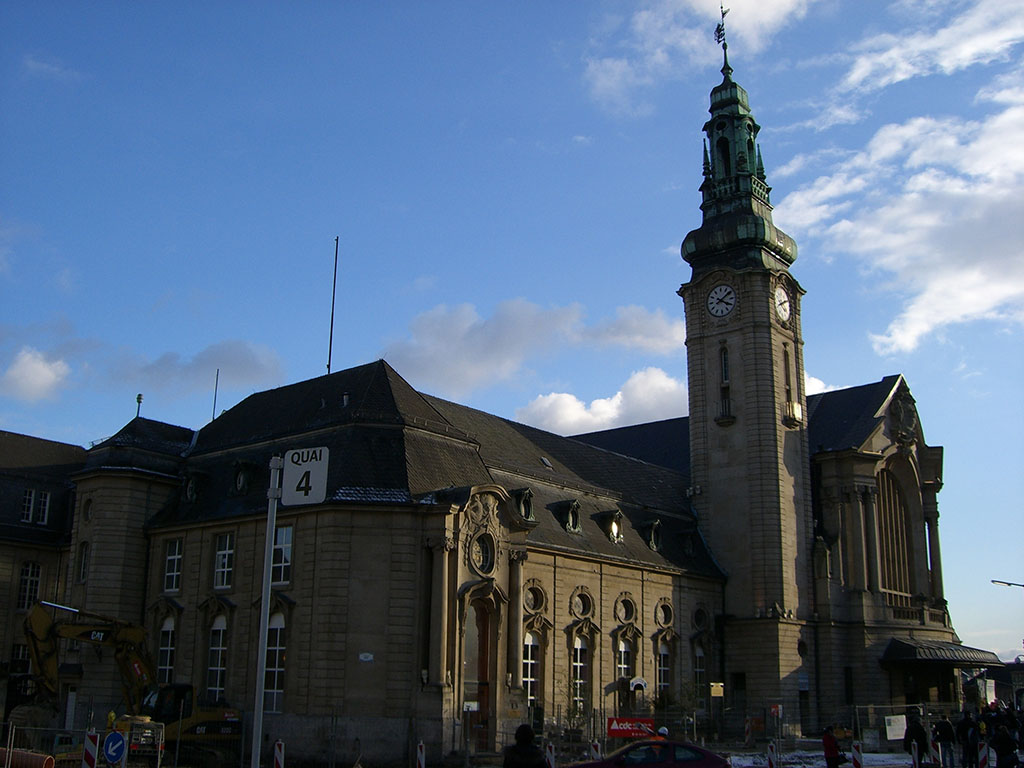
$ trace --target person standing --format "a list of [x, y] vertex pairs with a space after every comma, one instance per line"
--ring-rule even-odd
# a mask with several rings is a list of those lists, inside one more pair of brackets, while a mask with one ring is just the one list
[[515, 744], [508, 747], [504, 750], [503, 768], [546, 768], [546, 762], [543, 751], [535, 744], [535, 733], [529, 724], [521, 724], [515, 732]]
[[970, 712], [965, 710], [963, 718], [958, 723], [956, 730], [957, 738], [962, 748], [962, 768], [978, 768], [978, 754], [979, 732], [976, 724]]
[[908, 716], [908, 721], [903, 740], [903, 748], [908, 754], [912, 754], [912, 745], [917, 744], [917, 764], [919, 765], [928, 759], [928, 740], [927, 733], [920, 719], [920, 715], [915, 712]]
[[1016, 768], [1019, 762], [1016, 747], [1016, 741], [1011, 735], [1007, 726], [999, 725], [991, 739], [990, 745], [996, 754], [996, 768]]
[[953, 746], [955, 739], [955, 732], [952, 724], [949, 719], [948, 715], [943, 714], [938, 722], [936, 722], [933, 733], [934, 739], [939, 744], [940, 759], [942, 768], [954, 768], [954, 750]]
[[834, 733], [834, 727], [830, 725], [825, 728], [822, 739], [824, 756], [826, 764], [826, 768], [838, 768], [841, 762], [839, 745]]

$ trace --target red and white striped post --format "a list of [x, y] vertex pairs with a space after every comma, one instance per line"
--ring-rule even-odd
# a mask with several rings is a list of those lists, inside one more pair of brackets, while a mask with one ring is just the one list
[[933, 765], [941, 766], [941, 760], [939, 743], [935, 738], [929, 738], [929, 760]]
[[600, 743], [596, 740], [592, 740], [590, 744], [590, 760], [600, 760], [602, 756], [601, 754]]
[[425, 763], [425, 747], [423, 742], [419, 741], [417, 745], [416, 758], [416, 764], [417, 768], [426, 768]]
[[776, 749], [776, 743], [774, 740], [770, 740], [767, 745], [767, 758], [768, 768], [778, 768]]
[[274, 768], [284, 768], [284, 742], [278, 739], [274, 744]]
[[988, 744], [983, 741], [979, 741], [978, 746], [978, 768], [988, 768]]
[[853, 741], [851, 746], [852, 758], [852, 768], [863, 768], [863, 764], [862, 743], [859, 741]]
[[548, 768], [556, 768], [555, 763], [554, 743], [548, 742], [545, 747], [545, 761]]
[[86, 734], [83, 744], [83, 748], [81, 768], [96, 768], [98, 749], [98, 733], [93, 729], [89, 729]]
[[744, 735], [744, 744], [748, 746], [753, 745], [752, 734], [752, 721], [750, 717], [745, 718]]

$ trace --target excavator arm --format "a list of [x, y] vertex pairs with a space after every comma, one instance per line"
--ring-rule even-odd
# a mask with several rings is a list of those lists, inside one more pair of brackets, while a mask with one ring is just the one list
[[[44, 688], [53, 696], [57, 696], [58, 680], [58, 640], [65, 639], [112, 648], [121, 677], [123, 697], [129, 714], [139, 714], [145, 697], [156, 685], [153, 664], [146, 648], [145, 631], [142, 627], [112, 618], [42, 601], [31, 608], [25, 621], [24, 628], [32, 664]], [[54, 621], [46, 607], [70, 611], [85, 621]]]

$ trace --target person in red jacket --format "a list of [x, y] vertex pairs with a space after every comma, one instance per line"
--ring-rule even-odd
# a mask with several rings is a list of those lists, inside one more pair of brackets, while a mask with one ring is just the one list
[[825, 729], [822, 737], [824, 756], [827, 768], [837, 768], [840, 764], [840, 751], [838, 743], [833, 730], [833, 726], [829, 725]]

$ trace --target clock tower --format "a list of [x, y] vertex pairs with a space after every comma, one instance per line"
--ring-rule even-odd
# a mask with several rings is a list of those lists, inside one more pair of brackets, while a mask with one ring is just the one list
[[813, 643], [808, 623], [813, 620], [811, 550], [813, 535], [800, 304], [803, 291], [789, 270], [797, 255], [796, 243], [773, 224], [770, 198], [757, 137], [760, 128], [750, 110], [746, 91], [733, 81], [724, 43], [723, 81], [711, 91], [703, 158], [702, 225], [687, 235], [680, 250], [693, 272], [680, 291], [686, 314], [691, 472], [691, 501], [711, 549], [727, 574], [721, 631], [727, 704], [743, 705], [788, 706], [787, 718], [813, 721], [809, 691], [813, 690]]

